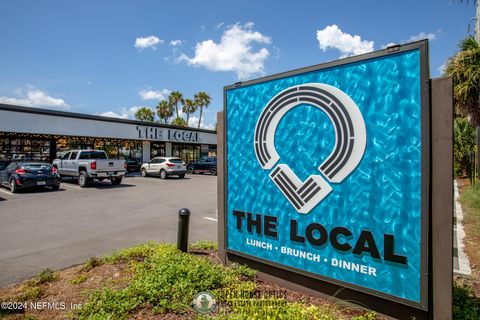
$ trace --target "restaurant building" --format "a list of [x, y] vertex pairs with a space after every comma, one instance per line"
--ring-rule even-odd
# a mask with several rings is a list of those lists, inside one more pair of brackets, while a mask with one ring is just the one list
[[156, 156], [173, 156], [182, 158], [186, 163], [195, 161], [201, 157], [216, 156], [216, 131], [201, 129], [174, 126], [152, 122], [147, 122], [76, 113], [0, 104], [0, 167], [13, 160], [44, 161], [50, 162], [66, 151], [72, 149], [100, 149], [105, 150], [110, 158], [133, 160], [139, 163], [146, 162]]

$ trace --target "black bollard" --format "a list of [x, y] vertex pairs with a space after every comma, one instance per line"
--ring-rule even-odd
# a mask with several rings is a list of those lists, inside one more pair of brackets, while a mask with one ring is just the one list
[[189, 224], [190, 210], [186, 208], [183, 208], [179, 210], [178, 215], [179, 215], [178, 220], [178, 226], [177, 245], [177, 249], [178, 249], [184, 252], [188, 252], [188, 242], [189, 228]]

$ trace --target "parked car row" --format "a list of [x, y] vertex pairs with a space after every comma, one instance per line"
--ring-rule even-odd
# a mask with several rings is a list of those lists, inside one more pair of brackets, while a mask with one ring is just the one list
[[209, 173], [213, 175], [217, 175], [217, 161], [216, 157], [203, 158], [187, 165], [183, 160], [177, 157], [155, 157], [148, 162], [141, 164], [137, 161], [108, 159], [107, 154], [101, 150], [70, 150], [51, 163], [42, 162], [13, 161], [0, 172], [0, 185], [9, 188], [12, 193], [24, 188], [41, 187], [48, 187], [54, 190], [58, 190], [63, 176], [77, 177], [79, 186], [84, 187], [90, 186], [94, 180], [102, 181], [107, 179], [111, 181], [112, 185], [119, 185], [127, 172], [140, 170], [141, 176], [159, 176], [162, 180], [172, 176], [177, 176], [182, 180], [186, 173]]

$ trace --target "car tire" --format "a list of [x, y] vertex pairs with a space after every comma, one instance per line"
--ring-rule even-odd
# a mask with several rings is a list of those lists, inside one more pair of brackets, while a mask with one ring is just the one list
[[166, 179], [168, 176], [166, 171], [162, 169], [160, 172], [160, 178], [162, 179]]
[[82, 171], [79, 173], [78, 182], [79, 186], [82, 188], [90, 186], [91, 182], [91, 180], [88, 176], [86, 171]]
[[122, 181], [122, 178], [120, 177], [112, 177], [110, 180], [112, 185], [120, 185]]
[[212, 176], [216, 176], [217, 174], [217, 168], [213, 167], [210, 169], [210, 173]]
[[141, 171], [141, 176], [143, 177], [147, 177], [147, 174], [146, 169], [143, 168]]
[[193, 174], [194, 173], [194, 169], [193, 166], [188, 166], [187, 169], [186, 173], [187, 172], [189, 174]]
[[9, 188], [11, 193], [15, 193], [19, 190], [16, 188], [16, 184], [14, 179], [11, 179], [9, 184]]
[[53, 185], [52, 187], [51, 185], [51, 190], [54, 191], [58, 191], [60, 187], [60, 185]]
[[185, 178], [185, 174], [180, 174], [179, 177], [180, 179], [184, 179]]

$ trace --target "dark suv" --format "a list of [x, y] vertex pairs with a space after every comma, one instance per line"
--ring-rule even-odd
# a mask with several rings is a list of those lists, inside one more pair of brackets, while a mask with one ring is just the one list
[[188, 164], [187, 169], [187, 173], [209, 173], [212, 175], [217, 175], [217, 158], [215, 157], [208, 157], [206, 158], [202, 158], [195, 162]]

